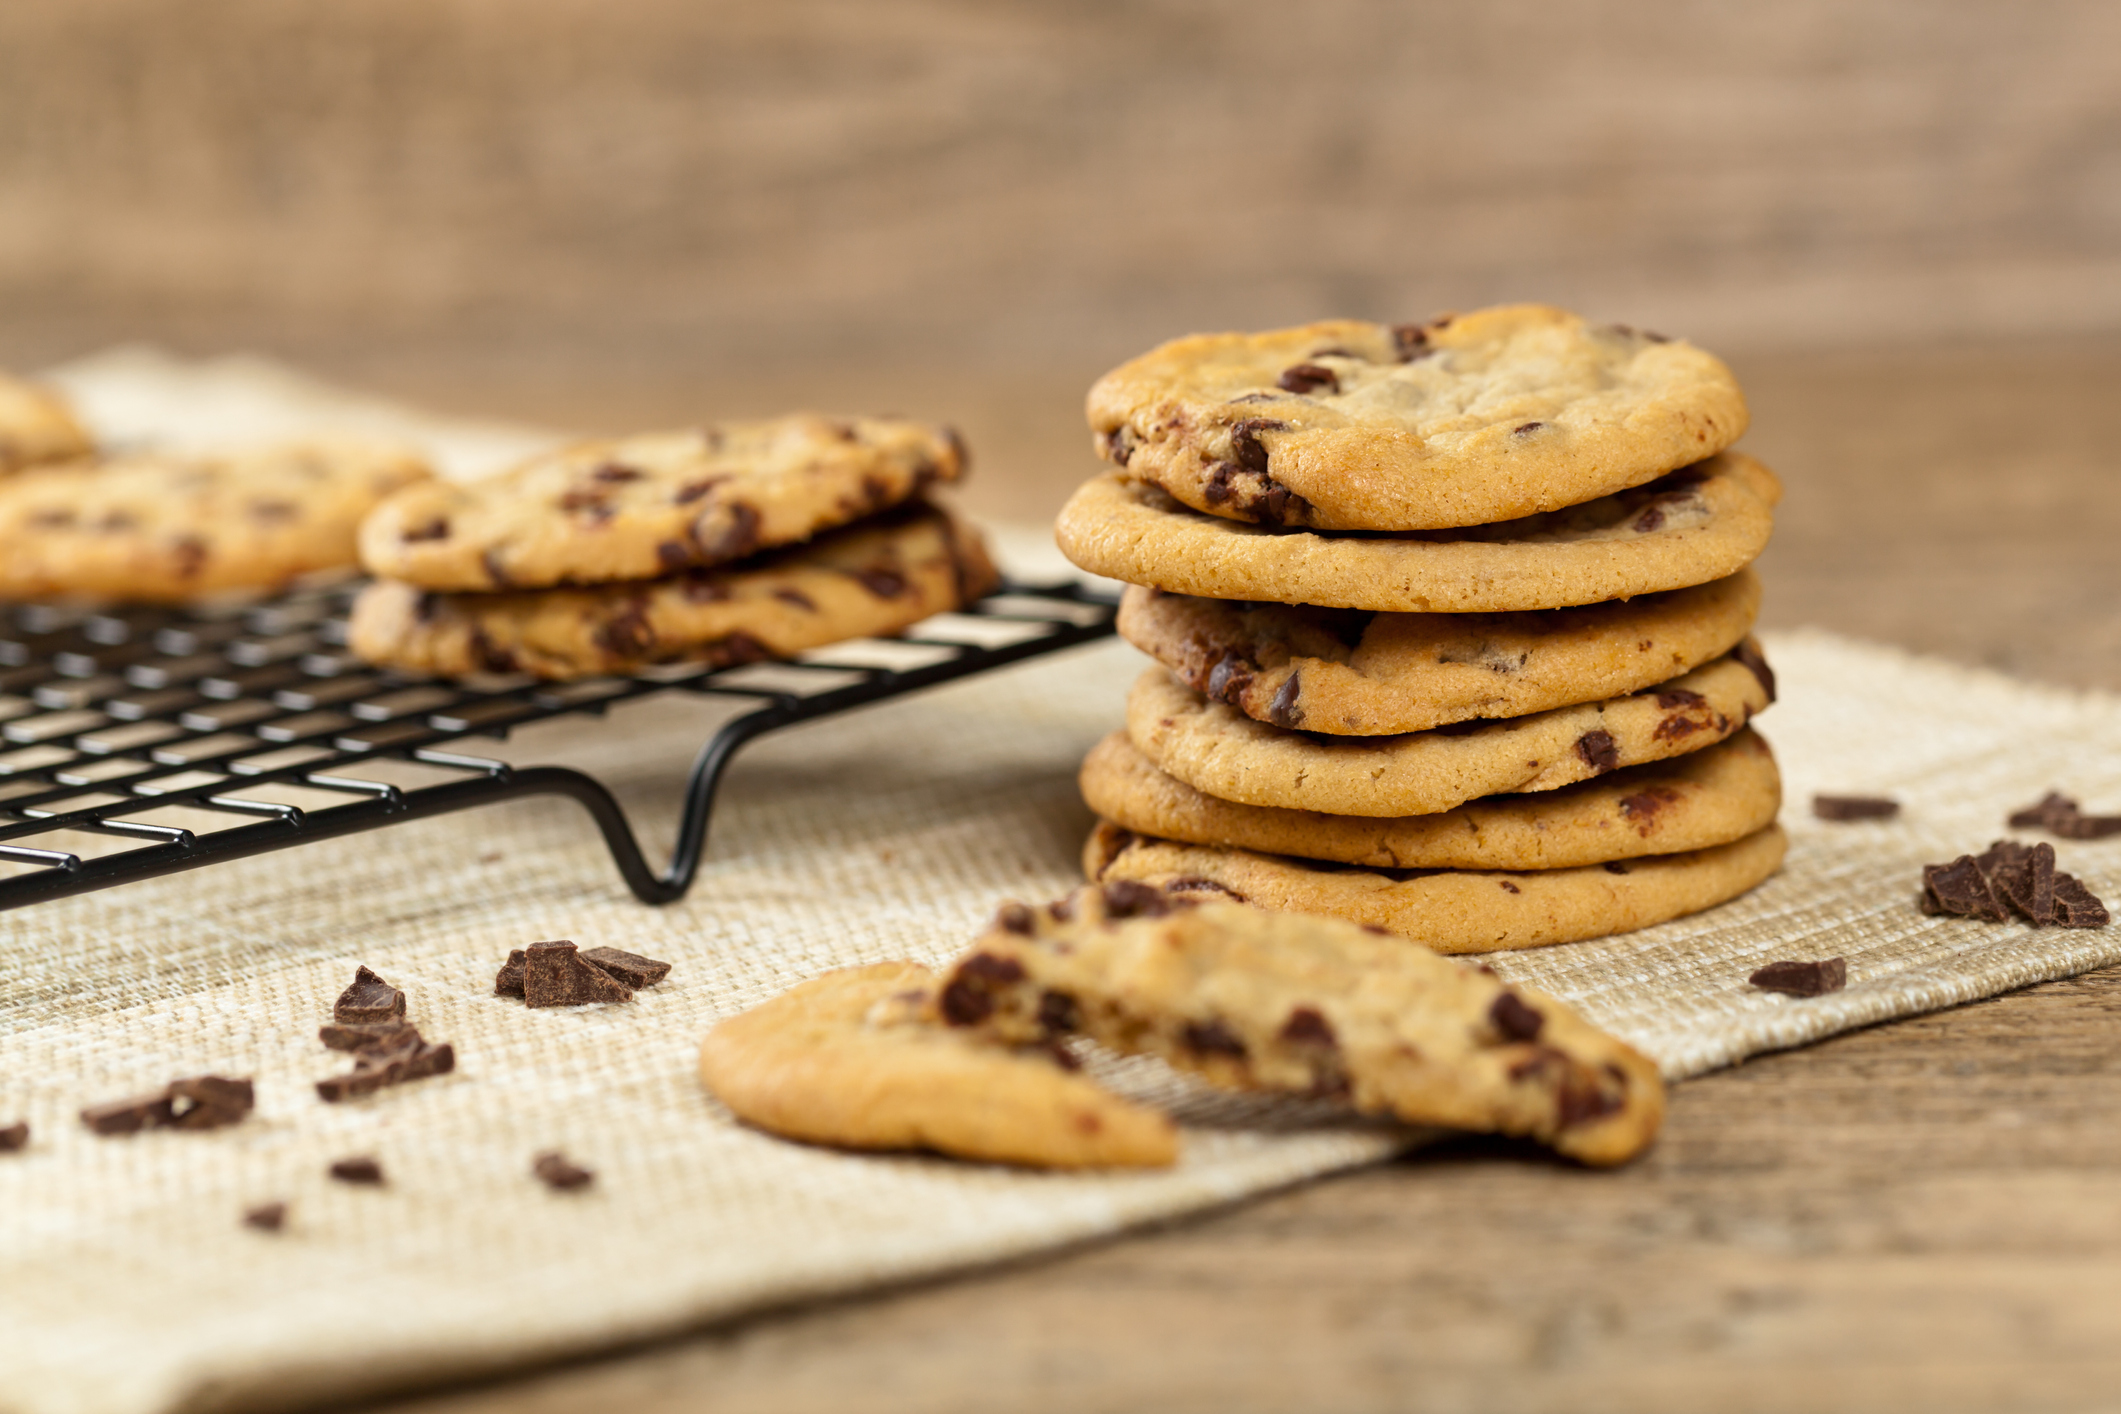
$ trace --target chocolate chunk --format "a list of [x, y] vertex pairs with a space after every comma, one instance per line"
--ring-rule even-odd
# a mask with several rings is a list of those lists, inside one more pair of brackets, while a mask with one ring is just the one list
[[1521, 889], [1516, 883], [1506, 880], [1498, 882], [1501, 889], [1514, 895], [1522, 893]]
[[512, 949], [504, 963], [496, 973], [494, 995], [522, 997], [524, 993], [524, 979], [526, 964], [526, 954], [524, 949]]
[[1498, 995], [1489, 1012], [1489, 1020], [1501, 1034], [1512, 1041], [1535, 1041], [1543, 1030], [1544, 1016], [1512, 991], [1506, 990]]
[[1557, 1098], [1557, 1119], [1561, 1128], [1569, 1128], [1596, 1120], [1624, 1108], [1625, 1072], [1612, 1071], [1608, 1077], [1616, 1082], [1619, 1093], [1601, 1083], [1596, 1074], [1570, 1061], [1564, 1073]]
[[1165, 883], [1162, 887], [1167, 896], [1200, 893], [1218, 894], [1238, 902], [1244, 902], [1246, 897], [1238, 891], [1217, 881], [1198, 876], [1184, 876]]
[[436, 517], [417, 526], [409, 527], [402, 532], [401, 538], [405, 543], [421, 542], [446, 538], [450, 530], [450, 523], [446, 518]]
[[356, 1052], [354, 1071], [317, 1082], [316, 1088], [321, 1099], [333, 1103], [375, 1092], [386, 1087], [449, 1072], [454, 1070], [454, 1050], [450, 1043], [429, 1044], [408, 1028], [411, 1038]]
[[1429, 345], [1429, 332], [1425, 325], [1398, 325], [1392, 330], [1396, 353], [1400, 362], [1409, 362], [1434, 351]]
[[1301, 520], [1309, 509], [1308, 501], [1278, 483], [1270, 482], [1261, 502], [1267, 511], [1267, 517], [1271, 522], [1285, 524]]
[[524, 981], [526, 1006], [533, 1008], [577, 1005], [604, 1002], [624, 1002], [632, 1000], [632, 990], [594, 963], [583, 958], [572, 941], [553, 941], [534, 944], [527, 948]]
[[1617, 804], [1623, 816], [1636, 824], [1639, 836], [1646, 838], [1655, 829], [1655, 817], [1663, 809], [1678, 803], [1683, 798], [1678, 790], [1668, 787], [1654, 787], [1622, 797]]
[[883, 599], [894, 599], [905, 595], [910, 587], [909, 582], [903, 574], [896, 570], [882, 566], [872, 566], [855, 572], [854, 577], [874, 596]]
[[1676, 713], [1662, 719], [1653, 732], [1653, 739], [1661, 741], [1679, 740], [1707, 727], [1707, 722], [1686, 716], [1682, 713]]
[[1813, 997], [1841, 990], [1846, 983], [1846, 962], [1841, 956], [1822, 960], [1780, 960], [1766, 965], [1751, 974], [1749, 981], [1755, 988], [1802, 997]]
[[2053, 880], [2054, 921], [2067, 928], [2092, 928], [2105, 926], [2111, 918], [2104, 904], [2073, 876], [2065, 873], [2057, 873]]
[[1625, 864], [1618, 861], [1608, 861], [1603, 864], [1603, 869], [1607, 872], [1618, 875], [1624, 875], [1630, 872]]
[[1013, 959], [976, 951], [957, 964], [940, 995], [939, 1006], [946, 1022], [953, 1025], [973, 1025], [985, 1020], [993, 1012], [995, 991], [1021, 981], [1025, 974], [1022, 965]]
[[[1667, 688], [1658, 691], [1654, 697], [1659, 709], [1668, 711], [1673, 709], [1703, 707], [1707, 705], [1707, 698], [1694, 690]], [[1640, 645], [1646, 652], [1650, 645], [1647, 640]]]
[[1049, 1034], [1060, 1034], [1076, 1031], [1080, 1022], [1079, 1007], [1076, 999], [1068, 993], [1047, 989], [1041, 994], [1037, 1015], [1042, 1029]]
[[1123, 425], [1103, 435], [1100, 453], [1117, 465], [1123, 467], [1127, 465], [1138, 440], [1132, 429]]
[[371, 1156], [361, 1155], [339, 1159], [330, 1164], [327, 1171], [331, 1178], [347, 1183], [363, 1185], [382, 1185], [385, 1180], [383, 1169], [378, 1160]]
[[1034, 931], [1034, 915], [1029, 907], [1020, 902], [1012, 901], [1002, 905], [995, 918], [995, 925], [1005, 931], [1023, 936], [1031, 936]]
[[602, 946], [585, 951], [581, 955], [627, 986], [638, 989], [652, 986], [664, 979], [671, 969], [671, 964], [612, 947]]
[[1217, 659], [1207, 676], [1205, 688], [1207, 695], [1237, 706], [1243, 694], [1251, 685], [1257, 670], [1257, 665], [1236, 651], [1227, 651]]
[[1272, 724], [1289, 729], [1299, 728], [1305, 718], [1304, 710], [1298, 704], [1301, 688], [1301, 671], [1292, 671], [1269, 703], [1268, 718]]
[[1287, 423], [1270, 419], [1248, 419], [1234, 425], [1231, 431], [1232, 448], [1238, 465], [1245, 470], [1264, 475], [1270, 470], [1268, 449], [1258, 439], [1262, 432], [1286, 430]]
[[418, 1036], [417, 1029], [408, 1021], [349, 1024], [330, 1023], [320, 1028], [319, 1038], [328, 1049], [344, 1052], [355, 1052], [401, 1043], [407, 1035], [416, 1040]]
[[656, 635], [648, 619], [646, 603], [636, 599], [599, 626], [594, 635], [595, 641], [606, 652], [619, 659], [633, 659], [647, 655], [657, 642]]
[[755, 508], [746, 503], [732, 502], [727, 505], [728, 523], [709, 536], [697, 521], [693, 532], [712, 561], [721, 562], [742, 558], [758, 548], [760, 536], [761, 516]]
[[656, 553], [659, 564], [667, 571], [680, 571], [690, 566], [693, 559], [692, 552], [684, 545], [677, 541], [664, 541], [657, 544]]
[[1523, 438], [1532, 435], [1545, 426], [1544, 422], [1534, 420], [1519, 425], [1513, 428], [1512, 435], [1519, 438]]
[[169, 1088], [170, 1113], [166, 1123], [178, 1128], [194, 1130], [215, 1129], [240, 1122], [253, 1109], [255, 1102], [253, 1082], [248, 1078], [236, 1079], [208, 1075], [177, 1080]]
[[1312, 363], [1300, 363], [1282, 371], [1277, 380], [1277, 385], [1283, 390], [1298, 394], [1307, 394], [1321, 387], [1335, 394], [1341, 392], [1337, 374], [1331, 369]]
[[1223, 1055], [1241, 1059], [1247, 1056], [1247, 1050], [1242, 1039], [1219, 1020], [1187, 1023], [1182, 1030], [1183, 1044], [1196, 1053]]
[[1173, 904], [1160, 889], [1138, 881], [1121, 880], [1104, 885], [1101, 892], [1107, 920], [1117, 921], [1135, 917], [1161, 917], [1173, 912]]
[[533, 1175], [555, 1191], [574, 1191], [589, 1185], [594, 1180], [594, 1172], [570, 1162], [560, 1151], [554, 1150], [536, 1155], [532, 1167]]
[[981, 952], [973, 954], [957, 965], [957, 975], [977, 979], [983, 983], [999, 985], [1011, 985], [1024, 979], [1025, 972], [1021, 964], [1014, 959]]
[[30, 1125], [25, 1121], [19, 1121], [4, 1127], [0, 1127], [0, 1153], [18, 1152], [26, 1148], [30, 1135]]
[[174, 1114], [169, 1088], [165, 1087], [162, 1091], [90, 1107], [80, 1111], [83, 1122], [94, 1133], [107, 1136], [133, 1133], [168, 1124]]
[[1617, 768], [1620, 760], [1615, 740], [1609, 732], [1601, 728], [1581, 735], [1574, 747], [1580, 758], [1591, 768], [1594, 774], [1603, 774]]
[[1923, 911], [1930, 914], [1981, 918], [1997, 922], [2005, 921], [2008, 915], [2004, 906], [1996, 897], [1984, 872], [1972, 855], [1963, 855], [1946, 865], [1926, 865], [1923, 870]]
[[288, 1205], [280, 1200], [259, 1205], [246, 1210], [243, 1216], [244, 1225], [261, 1231], [278, 1232], [283, 1228], [288, 1212]]
[[1653, 504], [1645, 508], [1631, 523], [1631, 528], [1638, 533], [1648, 534], [1656, 531], [1664, 525], [1665, 515], [1661, 508]]
[[1730, 651], [1730, 656], [1747, 668], [1758, 681], [1771, 704], [1776, 700], [1776, 683], [1774, 674], [1756, 642], [1750, 638], [1746, 638]]
[[371, 1023], [402, 1019], [406, 1010], [405, 994], [385, 982], [363, 964], [358, 967], [354, 980], [336, 1001], [333, 1014], [335, 1021], [342, 1023]]
[[2012, 841], [1997, 841], [1975, 861], [1991, 885], [1992, 892], [2036, 928], [2054, 920], [2054, 900], [2055, 858], [2053, 846], [2043, 841], [2031, 846]]
[[1891, 819], [1897, 816], [1900, 810], [1899, 801], [1888, 797], [1844, 796], [1815, 794], [1812, 803], [1812, 811], [1815, 817], [1825, 821], [1842, 822]]
[[2076, 800], [2051, 791], [2036, 805], [2010, 814], [2008, 824], [2018, 828], [2042, 828], [2063, 838], [2089, 840], [2121, 834], [2121, 816], [2096, 816], [2083, 814]]
[[1203, 497], [1212, 505], [1221, 505], [1234, 499], [1235, 491], [1232, 482], [1237, 469], [1231, 462], [1217, 462], [1212, 465], [1209, 476], [1202, 489]]
[[1315, 1007], [1299, 1006], [1292, 1009], [1279, 1032], [1279, 1039], [1289, 1044], [1328, 1047], [1337, 1047], [1337, 1037], [1328, 1020]]

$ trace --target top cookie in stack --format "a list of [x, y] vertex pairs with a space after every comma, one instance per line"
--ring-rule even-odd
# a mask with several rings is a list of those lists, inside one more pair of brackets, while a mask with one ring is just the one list
[[369, 661], [420, 673], [524, 672], [554, 680], [628, 671], [675, 659], [720, 665], [784, 656], [845, 638], [892, 633], [986, 593], [998, 579], [976, 532], [922, 496], [928, 486], [961, 478], [967, 458], [954, 432], [895, 419], [845, 419], [802, 414], [589, 443], [537, 458], [500, 477], [469, 484], [434, 482], [409, 489], [379, 507], [361, 529], [362, 563], [380, 578], [357, 601], [350, 628], [350, 645]]
[[1337, 320], [1263, 334], [1182, 338], [1120, 367], [1092, 388], [1088, 415], [1112, 472], [1080, 488], [1056, 526], [1061, 549], [1083, 569], [1127, 582], [1120, 632], [1159, 662], [1132, 690], [1126, 730], [1102, 742], [1083, 767], [1084, 794], [1105, 820], [1085, 852], [1090, 874], [1233, 892], [1266, 906], [1347, 915], [1456, 952], [1527, 946], [1620, 932], [1706, 907], [1750, 888], [1780, 863], [1779, 780], [1765, 744], [1746, 724], [1773, 699], [1772, 676], [1749, 634], [1761, 592], [1749, 565], [1767, 542], [1780, 483], [1756, 460], [1728, 449], [1748, 425], [1743, 394], [1721, 361], [1684, 343], [1538, 306], [1508, 306], [1406, 327]]

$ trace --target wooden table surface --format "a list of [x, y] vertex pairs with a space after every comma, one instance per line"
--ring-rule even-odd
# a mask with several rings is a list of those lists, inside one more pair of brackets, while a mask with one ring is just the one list
[[[1468, 1141], [1085, 1249], [891, 1292], [756, 1316], [656, 1346], [491, 1383], [366, 1406], [377, 1414], [858, 1410], [1333, 1411], [2076, 1410], [2121, 1405], [2121, 973], [2114, 969], [1757, 1060], [1677, 1087], [1664, 1137], [1646, 1158], [1614, 1174], [1578, 1171], [1506, 1142]], [[1812, 623], [2049, 680], [2121, 690], [2121, 471], [2110, 430], [2121, 346], [2109, 343], [1738, 359], [1756, 414], [1746, 445], [1779, 469], [1790, 489], [1764, 569], [1770, 626]], [[1021, 515], [1047, 512], [1088, 465], [1074, 419], [1081, 384], [959, 390], [990, 478], [974, 507]], [[571, 412], [589, 423], [678, 414], [638, 388], [580, 391]], [[553, 413], [544, 392], [488, 386], [457, 397], [490, 412]]]

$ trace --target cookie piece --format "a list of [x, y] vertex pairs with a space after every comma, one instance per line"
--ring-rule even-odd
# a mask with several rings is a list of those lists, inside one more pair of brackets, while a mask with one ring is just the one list
[[1589, 1164], [1618, 1164], [1648, 1146], [1663, 1118], [1663, 1084], [1653, 1063], [1551, 997], [1507, 985], [1491, 973], [1445, 960], [1427, 949], [1338, 920], [1280, 914], [1118, 882], [1102, 889], [1084, 889], [1045, 909], [1006, 904], [989, 930], [951, 970], [940, 1001], [946, 1021], [1002, 1039], [1026, 1042], [1078, 1030], [1121, 1052], [1154, 1054], [1223, 1088], [1345, 1097], [1359, 1110], [1417, 1123], [1533, 1137]]
[[1308, 731], [1361, 736], [1408, 732], [1475, 718], [1513, 717], [1635, 691], [1669, 679], [1731, 650], [1757, 618], [1761, 590], [1751, 568], [1710, 584], [1582, 608], [1503, 614], [1407, 614], [1226, 601], [1129, 586], [1118, 617], [1118, 632], [1190, 685], [1260, 721], [1299, 720]]
[[1781, 485], [1767, 468], [1744, 454], [1727, 452], [1644, 486], [1549, 514], [1465, 529], [1384, 536], [1281, 530], [1208, 517], [1184, 507], [1160, 490], [1108, 475], [1083, 484], [1055, 522], [1056, 544], [1074, 564], [1094, 574], [1177, 593], [1217, 598], [1396, 612], [1509, 612], [1579, 606], [1702, 584], [1736, 574], [1767, 544]]
[[1000, 582], [977, 532], [936, 508], [920, 503], [741, 566], [693, 571], [636, 584], [481, 595], [441, 595], [391, 580], [365, 588], [351, 613], [349, 645], [369, 662], [416, 673], [455, 677], [480, 672], [523, 672], [551, 680], [627, 673], [651, 664], [683, 660], [720, 666], [788, 655], [848, 638], [896, 633], [936, 613], [962, 606]]
[[1193, 509], [1239, 521], [1334, 530], [1406, 531], [1489, 524], [1570, 506], [1648, 482], [1728, 447], [1748, 426], [1747, 405], [1728, 367], [1701, 349], [1618, 325], [1594, 326], [1566, 310], [1514, 304], [1402, 327], [1341, 319], [1257, 334], [1202, 335], [1175, 340], [1104, 375], [1089, 393], [1087, 411], [1099, 452], [1134, 480], [1156, 484]]
[[1217, 799], [1252, 805], [1372, 817], [1434, 814], [1489, 795], [1552, 790], [1626, 767], [1683, 755], [1734, 735], [1773, 700], [1763, 679], [1734, 653], [1642, 692], [1501, 721], [1473, 721], [1416, 733], [1374, 737], [1320, 736], [1261, 723], [1184, 685], [1160, 667], [1148, 670], [1134, 685], [1127, 703], [1127, 732], [1134, 745], [1163, 771]]
[[1078, 775], [1084, 800], [1097, 815], [1133, 832], [1181, 842], [1225, 846], [1377, 868], [1550, 869], [1692, 850], [1731, 842], [1773, 823], [1781, 800], [1780, 776], [1766, 742], [1749, 729], [1717, 745], [1665, 762], [1636, 766], [1548, 793], [1489, 797], [1437, 814], [1382, 819], [1239, 804], [1208, 796], [1158, 769], [1119, 731], [1093, 747]]
[[583, 444], [537, 458], [502, 476], [467, 484], [436, 482], [390, 499], [361, 530], [361, 559], [370, 573], [440, 591], [487, 591], [641, 580], [743, 559], [765, 549], [795, 543], [909, 500], [928, 484], [959, 480], [968, 462], [961, 442], [950, 429], [887, 418], [832, 418], [805, 412], [767, 421], [739, 422]]
[[94, 453], [92, 440], [60, 395], [49, 388], [0, 374], [0, 476], [33, 466], [88, 457]]
[[702, 1083], [741, 1119], [783, 1137], [856, 1149], [929, 1149], [970, 1159], [1049, 1167], [1166, 1166], [1177, 1159], [1176, 1131], [1166, 1116], [1121, 1098], [1060, 1066], [1052, 1051], [1008, 1046], [941, 1027], [931, 1019], [935, 974], [908, 961], [831, 971], [719, 1024], [702, 1043], [698, 1068]]
[[303, 574], [353, 567], [356, 532], [364, 515], [394, 490], [430, 478], [428, 465], [406, 451], [349, 441], [298, 443], [220, 455], [143, 454], [19, 473], [0, 484], [0, 597], [21, 598], [77, 595], [176, 603], [220, 591], [274, 591]]
[[1084, 871], [1095, 882], [1129, 879], [1173, 890], [1227, 896], [1265, 908], [1339, 917], [1400, 933], [1443, 953], [1470, 953], [1538, 947], [1632, 931], [1706, 909], [1746, 892], [1776, 871], [1787, 846], [1780, 826], [1771, 826], [1732, 843], [1690, 852], [1545, 871], [1396, 870], [1368, 869], [1222, 847], [1182, 844], [1133, 834], [1101, 821], [1084, 848]]

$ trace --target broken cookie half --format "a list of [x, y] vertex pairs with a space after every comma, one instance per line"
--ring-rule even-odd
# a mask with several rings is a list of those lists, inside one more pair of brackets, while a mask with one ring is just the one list
[[1047, 1167], [1164, 1166], [1177, 1158], [1176, 1129], [1164, 1115], [1115, 1095], [1069, 1069], [1043, 1036], [1020, 1045], [938, 1025], [934, 1020], [935, 974], [912, 962], [893, 962], [829, 972], [719, 1024], [703, 1043], [698, 1066], [702, 1082], [741, 1119], [782, 1137], [863, 1150], [929, 1149], [964, 1158]]
[[1550, 997], [1506, 984], [1489, 971], [1460, 965], [1404, 938], [1338, 919], [1268, 911], [1120, 881], [1082, 890], [1045, 908], [1006, 904], [982, 939], [949, 971], [938, 1002], [945, 1021], [966, 1032], [1027, 1045], [1078, 1032], [1120, 1052], [1152, 1054], [1224, 1088], [1344, 1098], [1358, 1110], [1417, 1123], [1530, 1137], [1586, 1164], [1607, 1165], [1631, 1159], [1654, 1139], [1664, 1111], [1663, 1082], [1652, 1062]]

